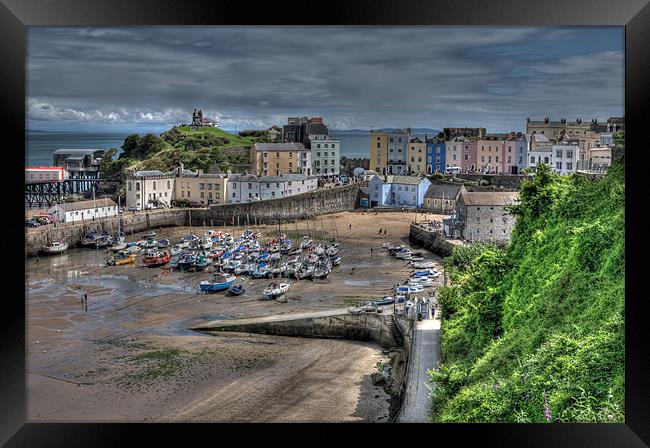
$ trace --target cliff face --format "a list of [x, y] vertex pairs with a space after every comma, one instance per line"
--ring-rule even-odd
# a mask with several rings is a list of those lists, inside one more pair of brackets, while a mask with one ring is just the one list
[[624, 422], [624, 413], [625, 207], [624, 165], [618, 162], [601, 180], [576, 176], [561, 178], [550, 173], [540, 173], [522, 186], [522, 203], [512, 210], [519, 216], [510, 245], [505, 249], [485, 244], [455, 249], [447, 264], [454, 286], [440, 290], [440, 301], [443, 307], [442, 347], [443, 365], [433, 376], [435, 383], [432, 412], [437, 422]]

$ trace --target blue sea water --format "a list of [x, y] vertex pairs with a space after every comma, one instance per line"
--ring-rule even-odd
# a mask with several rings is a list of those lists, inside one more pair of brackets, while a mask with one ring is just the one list
[[[47, 166], [53, 164], [53, 151], [63, 148], [69, 149], [73, 148], [84, 149], [95, 148], [99, 149], [118, 148], [118, 154], [126, 136], [137, 132], [110, 133], [60, 132], [27, 132], [25, 166]], [[341, 140], [341, 155], [351, 158], [369, 158], [370, 144], [369, 132], [332, 130], [332, 137]]]

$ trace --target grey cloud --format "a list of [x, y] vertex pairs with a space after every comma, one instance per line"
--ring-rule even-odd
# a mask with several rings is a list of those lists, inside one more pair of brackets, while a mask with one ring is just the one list
[[437, 127], [470, 123], [521, 129], [526, 116], [579, 113], [586, 117], [596, 113], [621, 114], [623, 105], [623, 65], [622, 40], [619, 48], [581, 50], [562, 58], [548, 58], [536, 48], [539, 41], [569, 45], [582, 31], [578, 29], [451, 27], [153, 27], [145, 28], [32, 28], [28, 34], [28, 119], [42, 125], [71, 122], [107, 124], [170, 124], [185, 119], [195, 106], [235, 127], [280, 125], [288, 115], [309, 114], [322, 115], [333, 125], [351, 127], [379, 127], [403, 125]]

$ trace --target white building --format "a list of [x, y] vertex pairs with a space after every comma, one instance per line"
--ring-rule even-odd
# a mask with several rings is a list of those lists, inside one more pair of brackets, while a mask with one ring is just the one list
[[607, 172], [611, 164], [612, 157], [611, 148], [608, 146], [602, 146], [598, 147], [592, 148], [589, 151], [589, 170], [596, 172]]
[[553, 167], [553, 157], [552, 144], [549, 139], [540, 133], [535, 133], [531, 134], [526, 134], [527, 148], [527, 159], [528, 161], [527, 166], [533, 168], [542, 163], [546, 164]]
[[312, 174], [318, 176], [338, 177], [340, 173], [340, 140], [331, 139], [328, 135], [308, 135], [311, 149], [311, 160]]
[[235, 175], [228, 176], [227, 187], [227, 203], [243, 203], [261, 200], [259, 178], [256, 176], [251, 174]]
[[300, 174], [288, 174], [280, 176], [263, 176], [259, 178], [259, 188], [261, 200], [280, 198], [317, 190], [318, 186], [318, 178], [314, 176], [308, 176]]
[[175, 178], [172, 174], [166, 174], [156, 170], [151, 171], [139, 171], [132, 175], [126, 177], [126, 207], [129, 209], [135, 209], [139, 210], [155, 208], [161, 205], [169, 207], [174, 198]]
[[425, 177], [409, 176], [389, 175], [383, 176], [375, 175], [371, 180], [369, 184], [369, 191], [370, 207], [378, 207], [387, 206], [398, 207], [410, 207], [421, 208], [424, 203], [424, 196], [431, 183], [429, 179]]
[[56, 216], [57, 222], [77, 222], [92, 221], [96, 219], [112, 217], [118, 215], [118, 206], [113, 200], [102, 198], [103, 199], [90, 200], [58, 204], [48, 209], [48, 214]]
[[565, 143], [552, 145], [553, 165], [557, 173], [563, 175], [574, 173], [577, 169], [578, 155], [579, 149], [578, 145]]

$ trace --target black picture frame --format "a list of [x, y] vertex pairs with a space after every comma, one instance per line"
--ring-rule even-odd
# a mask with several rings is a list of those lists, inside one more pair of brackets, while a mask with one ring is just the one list
[[[650, 104], [647, 83], [650, 78], [650, 6], [647, 0], [610, 1], [606, 0], [509, 0], [494, 2], [475, 0], [452, 0], [424, 2], [375, 0], [318, 4], [302, 2], [254, 5], [247, 2], [182, 2], [171, 0], [0, 0], [0, 55], [0, 117], [5, 138], [11, 136], [17, 145], [5, 148], [5, 179], [5, 213], [11, 214], [10, 223], [24, 212], [20, 189], [23, 182], [24, 151], [19, 150], [25, 139], [25, 100], [26, 26], [209, 25], [467, 25], [560, 26], [625, 25], [625, 105], [627, 146], [640, 150], [631, 154], [633, 162], [627, 164], [626, 182], [630, 216], [625, 220], [628, 238], [641, 235], [640, 200], [629, 202], [641, 181], [642, 153], [648, 151], [641, 141], [644, 129], [645, 109]], [[364, 431], [369, 436], [408, 435], [407, 442], [416, 435], [429, 438], [425, 443], [441, 442], [443, 437], [456, 443], [472, 438], [485, 446], [646, 446], [650, 445], [649, 384], [650, 372], [647, 351], [647, 328], [642, 310], [644, 295], [632, 282], [633, 274], [628, 273], [626, 279], [626, 424], [542, 425], [409, 425], [408, 429]], [[19, 291], [2, 297], [0, 353], [0, 442], [12, 446], [111, 446], [131, 442], [136, 433], [161, 440], [177, 435], [201, 435], [224, 442], [232, 429], [255, 434], [243, 425], [209, 425], [45, 424], [25, 423], [25, 303], [18, 298], [25, 292], [20, 277], [24, 277], [24, 265], [9, 262], [3, 264], [4, 290], [10, 284]], [[13, 258], [19, 252], [24, 230], [16, 219], [5, 239], [18, 247], [7, 251]], [[339, 435], [315, 425], [300, 425], [303, 435], [318, 435], [319, 442]], [[268, 425], [262, 430], [265, 441], [284, 436], [287, 425]], [[632, 244], [625, 255], [629, 270], [643, 252], [643, 244]], [[288, 431], [295, 434], [295, 424]]]

